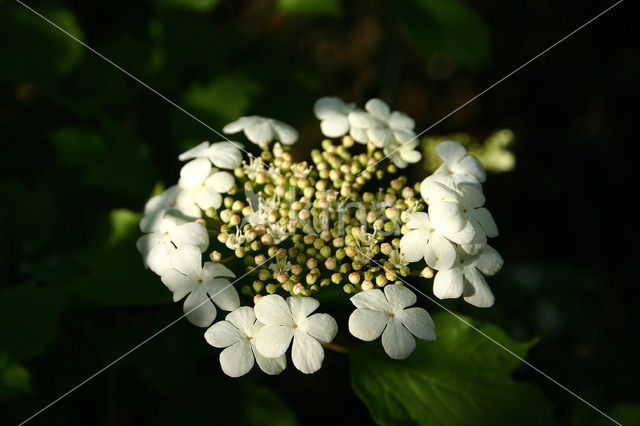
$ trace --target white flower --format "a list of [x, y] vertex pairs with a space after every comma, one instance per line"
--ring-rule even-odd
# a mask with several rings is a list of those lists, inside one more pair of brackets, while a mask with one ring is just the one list
[[206, 228], [198, 222], [188, 222], [182, 219], [167, 215], [160, 220], [156, 221], [152, 232], [144, 235], [138, 239], [136, 245], [143, 257], [144, 263], [156, 274], [161, 275], [168, 269], [173, 267], [173, 263], [177, 248], [189, 246], [193, 246], [200, 252], [206, 250], [209, 242]]
[[246, 240], [245, 234], [241, 233], [240, 227], [239, 226], [236, 230], [236, 234], [229, 234], [225, 244], [227, 248], [231, 250], [235, 250], [241, 246], [243, 245]]
[[390, 252], [390, 253], [388, 257], [389, 258], [389, 262], [397, 269], [401, 269], [408, 264], [408, 262], [405, 255], [398, 250], [394, 249]]
[[309, 297], [288, 297], [286, 301], [280, 296], [274, 294], [261, 297], [255, 305], [255, 313], [257, 320], [266, 325], [258, 331], [256, 338], [256, 346], [261, 355], [271, 358], [282, 356], [286, 351], [293, 340], [291, 356], [294, 364], [303, 373], [310, 374], [320, 369], [324, 358], [324, 351], [321, 345], [330, 343], [337, 333], [337, 323], [329, 314], [319, 314], [309, 315], [319, 307], [319, 301]]
[[413, 336], [426, 340], [436, 340], [435, 326], [430, 316], [424, 309], [417, 307], [408, 308], [416, 302], [416, 295], [404, 286], [390, 284], [384, 287], [384, 293], [378, 289], [367, 290], [354, 295], [350, 300], [356, 307], [349, 319], [349, 330], [353, 336], [365, 341], [372, 341], [382, 335], [382, 344], [385, 351], [392, 359], [405, 359], [414, 351], [416, 344]]
[[439, 232], [437, 228], [433, 226], [428, 214], [423, 212], [416, 212], [408, 216], [407, 228], [412, 229], [400, 239], [400, 250], [409, 262], [416, 262], [424, 258], [425, 262], [431, 267], [435, 269], [448, 269], [452, 267], [456, 258], [456, 252], [453, 243], [463, 244], [472, 242], [474, 234], [474, 229], [470, 224], [458, 232], [445, 233]]
[[264, 147], [273, 140], [276, 139], [286, 145], [290, 145], [296, 142], [298, 138], [298, 133], [294, 128], [287, 124], [277, 120], [256, 116], [246, 116], [226, 125], [222, 131], [228, 134], [234, 134], [243, 131], [248, 139], [258, 145]]
[[173, 269], [166, 270], [161, 277], [162, 282], [173, 292], [173, 300], [176, 302], [188, 295], [184, 302], [183, 309], [188, 320], [195, 325], [202, 327], [210, 326], [216, 317], [216, 305], [224, 310], [231, 311], [239, 307], [239, 295], [229, 280], [221, 277], [235, 277], [235, 274], [222, 264], [207, 262], [202, 267], [202, 256], [199, 250], [193, 246], [186, 246], [177, 249], [173, 261]]
[[211, 208], [218, 209], [222, 203], [222, 198], [221, 193], [225, 193], [229, 191], [234, 187], [235, 183], [234, 177], [228, 172], [220, 171], [216, 168], [212, 166], [208, 159], [198, 158], [186, 164], [181, 170], [179, 184], [182, 189], [178, 197], [178, 202], [183, 205], [190, 204], [195, 204], [204, 210]]
[[250, 371], [253, 366], [255, 359], [262, 371], [270, 375], [277, 375], [286, 368], [286, 358], [285, 354], [275, 358], [267, 358], [261, 355], [256, 348], [255, 337], [258, 331], [264, 325], [256, 320], [254, 308], [244, 306], [236, 309], [228, 314], [225, 320], [212, 325], [205, 333], [205, 339], [211, 345], [218, 348], [226, 348], [220, 354], [220, 364], [224, 372], [231, 377], [239, 377]]
[[436, 148], [436, 152], [444, 162], [433, 174], [422, 182], [421, 188], [421, 192], [428, 192], [427, 185], [433, 181], [442, 183], [450, 188], [454, 188], [461, 183], [483, 183], [486, 179], [486, 174], [482, 165], [478, 159], [472, 155], [468, 155], [466, 150], [460, 143], [453, 141], [446, 141], [439, 144]]
[[414, 120], [407, 115], [398, 111], [390, 112], [388, 105], [379, 99], [374, 98], [368, 101], [365, 106], [366, 112], [357, 111], [349, 113], [349, 122], [351, 126], [351, 136], [357, 141], [363, 143], [367, 143], [370, 139], [377, 147], [381, 148], [391, 144], [395, 141], [402, 143], [407, 142], [415, 137], [415, 133], [413, 130], [415, 124]]
[[279, 244], [287, 239], [290, 235], [290, 230], [288, 226], [273, 222], [268, 225], [266, 230], [268, 235], [269, 235], [273, 238], [275, 245]]
[[314, 112], [317, 118], [321, 120], [321, 129], [323, 134], [328, 137], [334, 138], [343, 136], [349, 132], [349, 125], [348, 114], [356, 110], [355, 104], [346, 104], [340, 99], [336, 97], [322, 97], [315, 102], [314, 107]]
[[140, 229], [144, 232], [151, 232], [157, 228], [159, 221], [163, 219], [168, 211], [170, 215], [188, 220], [194, 220], [201, 216], [201, 212], [200, 208], [193, 204], [181, 204], [177, 201], [181, 189], [177, 184], [166, 189], [162, 194], [151, 197], [145, 205], [144, 215], [140, 222]]
[[241, 164], [242, 158], [241, 148], [243, 148], [243, 145], [237, 142], [229, 141], [219, 142], [211, 144], [207, 141], [205, 141], [193, 148], [179, 155], [179, 160], [184, 161], [190, 159], [207, 158], [216, 166], [220, 168], [233, 169]]
[[280, 272], [284, 273], [288, 273], [292, 268], [292, 264], [288, 260], [287, 256], [286, 255], [281, 258], [276, 258], [276, 262], [270, 264], [269, 269], [271, 269], [274, 275], [274, 276]]
[[478, 307], [491, 307], [494, 302], [494, 296], [488, 286], [483, 274], [490, 276], [496, 274], [503, 265], [503, 260], [496, 250], [489, 246], [485, 246], [481, 252], [474, 256], [469, 255], [461, 250], [456, 251], [458, 256], [452, 269], [439, 271], [434, 278], [433, 291], [436, 296], [441, 299], [463, 297], [466, 302]]
[[406, 168], [410, 164], [418, 163], [422, 159], [422, 154], [416, 148], [420, 142], [416, 139], [412, 139], [412, 140], [402, 143], [396, 140], [392, 141], [391, 144], [384, 146], [383, 151], [386, 157], [391, 157], [398, 168]]

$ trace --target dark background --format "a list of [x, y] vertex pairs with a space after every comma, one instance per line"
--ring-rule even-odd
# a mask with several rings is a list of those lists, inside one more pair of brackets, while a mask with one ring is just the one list
[[[137, 216], [156, 183], [171, 185], [178, 179], [178, 154], [201, 140], [220, 140], [218, 136], [15, 2], [0, 0], [0, 199], [0, 420], [8, 425], [25, 419], [183, 314], [154, 274], [144, 270], [135, 246]], [[481, 139], [498, 129], [509, 128], [515, 133], [516, 170], [489, 176], [484, 192], [502, 234], [492, 243], [505, 258], [505, 268], [489, 281], [496, 295], [496, 306], [485, 311], [456, 302], [446, 303], [458, 312], [497, 323], [515, 338], [540, 337], [528, 361], [598, 407], [632, 424], [640, 418], [636, 341], [637, 217], [630, 205], [637, 196], [634, 147], [640, 56], [633, 26], [638, 23], [626, 1], [429, 131], [425, 137], [463, 131]], [[420, 132], [611, 5], [614, 2], [476, 1], [412, 0], [393, 2], [149, 0], [145, 1], [33, 1], [28, 4], [155, 89], [216, 129], [242, 115], [257, 114], [285, 120], [302, 133], [293, 155], [300, 160], [322, 139], [311, 108], [315, 99], [330, 94], [361, 105], [375, 96], [415, 118]], [[34, 419], [33, 424], [144, 424], [261, 423], [266, 418], [312, 424], [348, 421], [371, 422], [365, 407], [349, 389], [347, 357], [329, 352], [322, 371], [307, 377], [291, 367], [276, 379], [254, 371], [245, 378], [230, 381], [219, 371], [218, 352], [203, 342], [202, 331], [182, 320]], [[605, 424], [603, 417], [533, 370], [522, 366], [515, 377], [538, 384], [553, 403], [563, 424]], [[417, 182], [427, 174], [419, 164], [406, 171]], [[431, 311], [440, 310], [424, 299], [420, 304]]]

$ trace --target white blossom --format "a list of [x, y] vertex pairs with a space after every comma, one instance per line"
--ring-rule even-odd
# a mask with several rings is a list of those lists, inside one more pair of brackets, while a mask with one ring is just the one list
[[282, 225], [278, 223], [274, 222], [267, 225], [266, 233], [273, 238], [275, 244], [279, 244], [287, 239], [290, 235], [291, 229], [286, 225]]
[[179, 184], [181, 188], [181, 192], [178, 196], [178, 202], [184, 205], [192, 203], [204, 210], [211, 208], [218, 209], [222, 203], [222, 198], [221, 193], [225, 193], [231, 190], [235, 185], [234, 177], [229, 173], [224, 171], [220, 171], [216, 168], [212, 166], [208, 159], [198, 158], [186, 164], [181, 170]]
[[349, 122], [351, 126], [351, 136], [357, 141], [361, 143], [367, 143], [370, 139], [379, 149], [392, 144], [396, 141], [400, 143], [405, 143], [411, 140], [416, 136], [414, 131], [415, 121], [404, 113], [397, 111], [391, 112], [387, 104], [379, 99], [375, 98], [368, 101], [365, 106], [367, 112], [355, 111], [348, 114]]
[[453, 243], [463, 244], [471, 242], [474, 236], [474, 230], [470, 223], [459, 231], [450, 233], [446, 232], [439, 232], [437, 228], [431, 222], [428, 213], [422, 212], [416, 212], [408, 216], [407, 228], [411, 230], [400, 239], [400, 250], [409, 262], [416, 262], [424, 258], [425, 262], [431, 267], [435, 269], [448, 269], [452, 267], [456, 258], [456, 251]]
[[269, 265], [269, 267], [272, 271], [274, 276], [279, 273], [288, 273], [292, 269], [292, 265], [290, 261], [288, 261], [288, 257], [286, 255], [280, 258], [276, 258], [276, 262]]
[[392, 141], [389, 145], [385, 145], [383, 149], [385, 156], [391, 158], [399, 168], [405, 168], [410, 164], [418, 163], [421, 160], [422, 156], [421, 152], [415, 149], [419, 144], [419, 140], [415, 138], [406, 142], [400, 142], [396, 140]]
[[348, 114], [356, 110], [355, 104], [345, 104], [340, 98], [334, 97], [322, 97], [315, 102], [314, 107], [314, 112], [317, 118], [321, 120], [321, 130], [324, 135], [331, 138], [341, 137], [349, 132], [350, 127], [349, 125]]
[[462, 250], [457, 250], [457, 258], [453, 267], [447, 270], [441, 270], [434, 276], [433, 293], [440, 299], [463, 297], [466, 302], [478, 307], [491, 307], [494, 302], [494, 297], [483, 275], [493, 276], [500, 270], [503, 264], [503, 260], [496, 250], [487, 245], [482, 251], [473, 256], [466, 253]]
[[216, 167], [228, 169], [233, 169], [241, 164], [242, 158], [241, 150], [244, 146], [237, 142], [229, 141], [219, 142], [210, 144], [207, 140], [193, 148], [179, 155], [179, 160], [183, 161], [193, 159], [205, 158], [212, 162]]
[[216, 305], [224, 310], [231, 311], [239, 307], [239, 295], [228, 279], [222, 277], [235, 277], [235, 274], [222, 264], [207, 262], [202, 267], [202, 256], [199, 250], [193, 246], [184, 246], [176, 250], [173, 263], [173, 268], [165, 271], [161, 277], [162, 282], [173, 292], [173, 300], [176, 302], [188, 295], [184, 302], [183, 309], [188, 320], [195, 325], [202, 327], [209, 327], [216, 318]]
[[432, 182], [439, 182], [451, 188], [456, 188], [456, 186], [462, 183], [483, 183], [486, 179], [486, 174], [482, 165], [478, 159], [472, 155], [467, 155], [467, 151], [460, 143], [453, 141], [446, 141], [436, 145], [436, 152], [444, 162], [434, 173], [422, 182], [421, 191], [423, 194], [428, 192], [427, 186]]
[[256, 116], [244, 116], [233, 122], [228, 124], [223, 128], [223, 132], [230, 134], [237, 133], [243, 131], [248, 139], [252, 142], [262, 147], [266, 147], [271, 141], [275, 139], [286, 145], [290, 145], [296, 142], [298, 138], [298, 132], [291, 126], [283, 122], [273, 119]]
[[151, 197], [146, 204], [144, 210], [144, 215], [140, 222], [140, 229], [144, 232], [153, 232], [157, 227], [159, 221], [163, 219], [168, 211], [170, 215], [192, 221], [200, 217], [202, 211], [194, 204], [183, 204], [179, 203], [178, 199], [181, 189], [177, 184], [166, 189], [162, 194]]
[[286, 301], [279, 295], [272, 294], [260, 298], [255, 305], [255, 314], [258, 320], [265, 325], [258, 332], [256, 338], [256, 346], [261, 355], [271, 358], [282, 356], [287, 350], [293, 339], [291, 356], [294, 364], [303, 373], [310, 374], [320, 369], [324, 358], [324, 351], [321, 345], [330, 343], [337, 333], [337, 323], [330, 315], [318, 313], [311, 315], [319, 306], [319, 301], [309, 297], [288, 297]]
[[241, 231], [239, 226], [236, 230], [236, 234], [229, 234], [225, 243], [226, 247], [230, 249], [231, 250], [235, 250], [241, 246], [243, 245], [246, 240], [246, 238], [242, 232]]
[[256, 349], [255, 338], [257, 333], [263, 324], [256, 320], [254, 308], [244, 306], [236, 309], [228, 314], [225, 319], [212, 325], [205, 333], [205, 339], [211, 345], [218, 348], [225, 348], [220, 354], [219, 360], [223, 372], [231, 377], [239, 377], [250, 371], [256, 361], [261, 370], [270, 375], [277, 375], [286, 368], [286, 358], [284, 354], [275, 358], [266, 358]]
[[392, 359], [405, 359], [414, 351], [416, 344], [413, 336], [426, 340], [436, 340], [435, 326], [430, 316], [424, 309], [417, 307], [409, 307], [417, 302], [416, 295], [404, 286], [390, 284], [384, 287], [384, 292], [378, 289], [367, 290], [354, 295], [350, 300], [356, 307], [349, 319], [349, 330], [353, 336], [365, 341], [373, 341], [382, 335], [382, 344], [385, 351]]
[[157, 274], [161, 275], [168, 269], [173, 267], [173, 263], [177, 248], [192, 246], [199, 252], [206, 250], [209, 242], [206, 228], [198, 222], [190, 222], [173, 216], [165, 215], [162, 219], [155, 222], [152, 232], [144, 235], [138, 239], [136, 245], [143, 258], [144, 264]]

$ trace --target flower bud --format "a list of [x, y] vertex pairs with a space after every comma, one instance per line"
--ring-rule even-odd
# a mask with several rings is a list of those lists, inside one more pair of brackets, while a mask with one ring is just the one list
[[356, 248], [352, 246], [349, 246], [344, 249], [346, 255], [351, 258], [355, 257], [357, 253], [357, 249]]
[[235, 256], [240, 259], [244, 257], [246, 253], [246, 249], [243, 247], [238, 247], [234, 252]]
[[339, 273], [335, 273], [331, 275], [331, 282], [333, 282], [335, 284], [340, 284], [342, 281], [342, 275]]
[[259, 241], [253, 241], [250, 246], [251, 250], [256, 251], [262, 249], [262, 243]]
[[385, 276], [385, 275], [380, 274], [382, 275], [377, 275], [375, 280], [378, 287], [382, 287], [387, 284], [387, 280]]
[[255, 295], [253, 299], [254, 305], [262, 298], [262, 295], [258, 295], [260, 294], [256, 295]]
[[325, 262], [325, 267], [326, 269], [331, 271], [336, 269], [337, 265], [336, 259], [333, 257], [329, 257]]
[[221, 253], [217, 251], [213, 251], [212, 253], [211, 251], [210, 257], [211, 261], [215, 263], [220, 262], [221, 258], [222, 260], [222, 255]]
[[429, 267], [425, 267], [421, 272], [421, 276], [428, 279], [433, 278], [434, 274], [434, 270], [433, 269]]
[[224, 244], [225, 244], [228, 238], [228, 234], [224, 233], [225, 232], [220, 232], [217, 236], [218, 241]]
[[356, 291], [354, 286], [351, 284], [345, 284], [343, 287], [343, 291], [348, 294], [352, 294], [353, 293]]
[[298, 283], [293, 286], [292, 291], [295, 295], [300, 295], [303, 290], [304, 290], [304, 286], [302, 284]]
[[273, 237], [269, 234], [263, 234], [261, 237], [261, 243], [266, 246], [272, 246], [274, 243]]
[[259, 254], [254, 257], [255, 264], [257, 265], [261, 265], [265, 263], [266, 262], [266, 258], [264, 254]]
[[381, 252], [385, 255], [388, 256], [390, 255], [392, 251], [392, 247], [391, 244], [385, 242], [380, 245]]
[[232, 215], [233, 214], [231, 210], [227, 209], [220, 211], [220, 218], [224, 223], [228, 223]]
[[366, 280], [362, 282], [361, 286], [362, 290], [369, 290], [374, 288], [374, 286], [372, 282], [368, 280]]
[[360, 274], [357, 272], [351, 272], [348, 276], [349, 281], [353, 284], [358, 284], [360, 281]]
[[286, 281], [282, 284], [281, 288], [285, 291], [289, 292], [293, 289], [294, 283], [290, 281]]
[[388, 281], [395, 281], [397, 277], [396, 273], [392, 270], [388, 270], [385, 272], [385, 276]]
[[276, 293], [278, 289], [278, 286], [274, 284], [269, 284], [267, 285], [266, 285], [265, 289], [267, 293], [272, 294]]
[[252, 286], [254, 290], [256, 293], [260, 293], [263, 290], [264, 286], [264, 282], [259, 280], [257, 280], [253, 282]]

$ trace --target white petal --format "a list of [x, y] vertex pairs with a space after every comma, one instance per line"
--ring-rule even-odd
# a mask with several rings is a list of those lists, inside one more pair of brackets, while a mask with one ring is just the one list
[[427, 311], [422, 308], [415, 307], [407, 309], [401, 311], [396, 314], [396, 318], [414, 335], [419, 338], [426, 340], [436, 340], [435, 324], [434, 323]]
[[223, 132], [229, 134], [237, 133], [243, 130], [246, 126], [255, 122], [255, 117], [240, 117], [239, 119], [231, 123], [230, 123], [223, 127]]
[[375, 127], [367, 130], [367, 134], [369, 138], [377, 147], [381, 148], [385, 146], [390, 145], [393, 141], [393, 135], [390, 129], [386, 128], [379, 127]]
[[242, 160], [242, 156], [241, 149], [243, 145], [237, 142], [228, 141], [226, 142], [221, 142], [212, 144], [208, 151], [208, 158], [214, 165], [221, 168], [232, 169], [239, 166]]
[[184, 297], [197, 285], [197, 281], [192, 278], [185, 275], [174, 269], [168, 269], [162, 274], [161, 279], [168, 289], [173, 292], [173, 299], [175, 303]]
[[437, 233], [433, 232], [424, 249], [424, 255], [426, 263], [431, 267], [438, 270], [445, 270], [452, 267], [456, 259], [456, 252], [455, 248], [451, 242]]
[[441, 234], [447, 234], [459, 232], [465, 227], [467, 220], [464, 218], [459, 204], [455, 202], [445, 201], [438, 202], [432, 202], [429, 206], [428, 213], [433, 227]]
[[244, 340], [236, 343], [223, 350], [220, 355], [220, 364], [224, 373], [231, 377], [239, 377], [249, 372], [253, 366], [254, 362], [254, 358], [251, 345], [248, 341]]
[[431, 230], [431, 226], [428, 214], [423, 212], [411, 213], [408, 217], [407, 224], [408, 229], [421, 229], [427, 231]]
[[457, 186], [458, 191], [463, 195], [465, 205], [470, 208], [477, 208], [483, 206], [485, 202], [485, 197], [482, 191], [482, 185], [476, 182], [460, 182]]
[[303, 331], [296, 331], [295, 334], [291, 352], [292, 360], [296, 368], [307, 375], [315, 372], [321, 368], [324, 357], [324, 350], [318, 341]]
[[217, 172], [208, 177], [205, 185], [212, 188], [217, 192], [221, 193], [225, 193], [232, 189], [235, 185], [235, 181], [233, 177], [230, 173], [226, 172]]
[[255, 338], [256, 347], [260, 354], [268, 358], [273, 358], [281, 356], [285, 353], [289, 346], [294, 333], [292, 327], [277, 325], [264, 325], [258, 332]]
[[504, 262], [504, 261], [498, 252], [490, 246], [486, 246], [482, 252], [472, 261], [473, 266], [477, 268], [483, 273], [489, 276], [496, 274], [501, 268]]
[[289, 125], [283, 122], [276, 120], [272, 120], [272, 126], [277, 136], [279, 141], [286, 145], [290, 145], [296, 142], [298, 138], [298, 133], [296, 129]]
[[225, 279], [213, 279], [202, 283], [210, 297], [217, 306], [226, 311], [231, 311], [239, 307], [240, 302], [237, 291], [229, 281]]
[[304, 319], [299, 325], [298, 329], [305, 332], [315, 338], [321, 343], [326, 344], [330, 343], [336, 336], [338, 329], [335, 319], [328, 314], [318, 313]]
[[382, 344], [385, 351], [392, 359], [406, 359], [414, 350], [416, 345], [414, 337], [411, 334], [402, 324], [399, 320], [392, 318], [388, 323], [382, 335]]
[[278, 357], [272, 358], [268, 358], [263, 356], [255, 347], [255, 345], [252, 346], [256, 362], [257, 362], [261, 370], [267, 374], [272, 375], [276, 375], [282, 372], [286, 367], [286, 355], [282, 355]]
[[471, 222], [466, 222], [465, 227], [461, 230], [457, 232], [445, 234], [445, 237], [455, 243], [460, 244], [467, 244], [473, 241], [474, 237], [476, 233], [475, 229]]
[[206, 250], [209, 242], [208, 234], [205, 226], [196, 222], [188, 222], [190, 223], [185, 223], [176, 227], [171, 234], [171, 241], [179, 248], [182, 246], [189, 245], [198, 247], [202, 251]]
[[436, 152], [443, 161], [448, 164], [455, 164], [459, 162], [466, 154], [466, 149], [462, 145], [457, 142], [453, 141], [446, 141], [441, 143], [436, 146]]
[[204, 210], [211, 208], [217, 209], [221, 206], [222, 202], [222, 198], [220, 194], [214, 189], [206, 186], [198, 191], [198, 192], [195, 200], [198, 206]]
[[351, 126], [362, 129], [368, 129], [380, 125], [380, 122], [374, 117], [370, 114], [360, 111], [357, 111], [349, 113], [348, 118]]
[[185, 161], [185, 160], [197, 158], [205, 156], [208, 150], [209, 146], [209, 142], [205, 141], [183, 153], [179, 155], [178, 159], [181, 161]]
[[401, 149], [400, 151], [400, 155], [403, 160], [409, 163], [413, 164], [417, 163], [422, 159], [422, 155], [419, 151], [415, 150], [407, 150]]
[[251, 333], [253, 329], [256, 319], [255, 314], [253, 308], [247, 306], [243, 306], [234, 310], [227, 315], [225, 319], [239, 330], [249, 337], [253, 337]]
[[193, 160], [192, 160], [183, 166], [180, 172], [180, 176], [186, 185], [191, 186], [196, 186], [202, 184], [210, 173], [212, 166], [209, 160], [205, 158], [198, 158]]
[[259, 145], [264, 145], [272, 141], [274, 136], [272, 128], [269, 122], [263, 119], [260, 119], [246, 126], [244, 130], [245, 134], [249, 140]]
[[377, 118], [381, 120], [387, 121], [389, 120], [390, 112], [389, 106], [381, 100], [377, 98], [373, 98], [368, 101], [365, 105], [365, 109], [370, 113]]
[[314, 103], [314, 108], [313, 108], [315, 116], [319, 119], [322, 120], [331, 115], [341, 113], [345, 105], [343, 101], [337, 97], [333, 97], [327, 96], [319, 99]]
[[457, 173], [464, 174], [471, 177], [478, 182], [486, 182], [486, 174], [484, 169], [482, 165], [478, 159], [474, 156], [468, 155], [455, 165], [452, 169]]
[[164, 244], [156, 244], [150, 251], [146, 257], [145, 260], [149, 268], [158, 275], [162, 275], [168, 269], [174, 268], [174, 264], [176, 249], [170, 244], [166, 243]]
[[404, 286], [400, 285], [388, 285], [384, 287], [384, 292], [388, 300], [393, 313], [403, 309], [416, 303], [417, 299], [415, 294], [410, 290]]
[[225, 266], [219, 263], [205, 262], [203, 269], [206, 271], [203, 275], [203, 279], [206, 279], [210, 277], [216, 278], [219, 277], [229, 277], [234, 278], [235, 274], [231, 270]]
[[350, 333], [357, 338], [366, 341], [372, 341], [379, 337], [382, 333], [390, 317], [388, 313], [363, 308], [355, 309], [350, 316], [348, 325]]
[[209, 300], [204, 291], [199, 288], [195, 288], [185, 300], [183, 307], [184, 312], [188, 320], [194, 325], [202, 327], [207, 327], [211, 325], [215, 319], [216, 315], [216, 309], [213, 303]]
[[358, 308], [365, 308], [379, 311], [388, 313], [391, 312], [391, 308], [384, 294], [381, 290], [377, 289], [370, 289], [358, 293], [350, 298], [350, 301]]
[[286, 301], [289, 306], [293, 320], [296, 324], [302, 321], [318, 308], [320, 304], [316, 299], [309, 297], [299, 297], [289, 296]]
[[496, 224], [489, 210], [483, 207], [483, 208], [474, 209], [472, 213], [473, 217], [477, 220], [480, 225], [485, 232], [487, 236], [493, 238], [498, 236], [498, 229]]
[[190, 245], [185, 245], [175, 250], [173, 257], [173, 268], [195, 280], [199, 279], [202, 271], [202, 255], [200, 251], [196, 246]]
[[483, 275], [474, 267], [467, 267], [464, 272], [465, 280], [463, 295], [465, 301], [477, 307], [491, 307], [494, 303], [494, 297]]
[[218, 348], [223, 348], [228, 347], [240, 341], [243, 337], [239, 332], [237, 328], [228, 321], [219, 321], [208, 328], [204, 335], [206, 341], [211, 345]]
[[368, 138], [366, 130], [367, 129], [355, 127], [352, 126], [350, 130], [350, 136], [356, 141], [360, 143], [365, 144], [368, 142]]
[[391, 128], [398, 129], [413, 130], [415, 126], [415, 122], [411, 117], [404, 113], [399, 111], [394, 111], [389, 118], [389, 124]]
[[342, 136], [346, 134], [349, 130], [349, 122], [346, 115], [342, 114], [331, 114], [321, 121], [321, 130], [324, 135], [328, 137], [334, 138]]
[[266, 325], [283, 325], [294, 326], [293, 318], [289, 306], [281, 296], [275, 294], [263, 296], [255, 305], [254, 310], [257, 320]]
[[424, 257], [425, 249], [429, 240], [429, 233], [422, 230], [412, 230], [403, 236], [400, 241], [400, 250], [408, 262], [415, 262], [420, 261]]
[[448, 270], [438, 271], [434, 279], [433, 288], [434, 295], [440, 299], [455, 298], [462, 296], [463, 286], [463, 269], [460, 267], [455, 267]]

